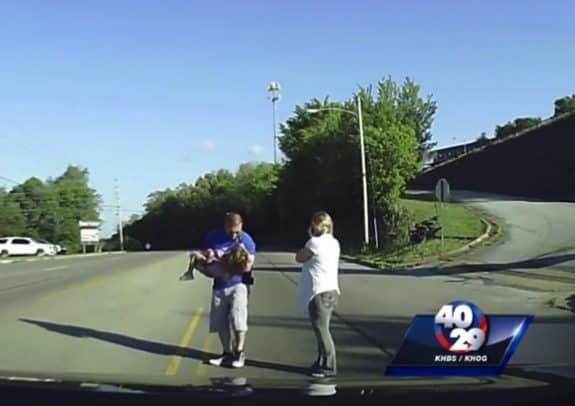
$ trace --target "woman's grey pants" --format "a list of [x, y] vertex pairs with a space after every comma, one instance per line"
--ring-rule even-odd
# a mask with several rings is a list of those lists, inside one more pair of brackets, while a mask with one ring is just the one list
[[308, 309], [310, 318], [316, 337], [318, 345], [318, 357], [313, 367], [336, 373], [337, 370], [335, 345], [330, 332], [330, 321], [334, 310], [337, 305], [339, 294], [334, 290], [318, 294], [309, 302]]

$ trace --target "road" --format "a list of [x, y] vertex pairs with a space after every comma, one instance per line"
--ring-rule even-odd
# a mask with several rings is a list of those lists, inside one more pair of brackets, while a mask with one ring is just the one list
[[[78, 375], [88, 377], [108, 376], [130, 381], [179, 384], [193, 383], [202, 378], [234, 376], [286, 380], [301, 379], [314, 355], [314, 339], [305, 317], [299, 316], [295, 302], [296, 267], [289, 254], [283, 253], [264, 253], [258, 258], [257, 285], [252, 294], [247, 368], [239, 372], [203, 365], [202, 360], [220, 350], [214, 337], [207, 333], [210, 283], [204, 278], [189, 282], [178, 282], [177, 278], [185, 265], [185, 255], [181, 253], [148, 253], [64, 262], [59, 265], [39, 263], [4, 266], [0, 278], [0, 322], [2, 326], [0, 364], [4, 372], [13, 375], [41, 372], [47, 376]], [[462, 297], [477, 303], [486, 311], [525, 312], [545, 316], [538, 321], [544, 329], [548, 322], [563, 323], [563, 312], [540, 307], [541, 293], [520, 291], [511, 288], [488, 286], [452, 285], [444, 278], [420, 278], [382, 275], [344, 263], [341, 279], [344, 294], [333, 328], [340, 363], [341, 379], [380, 380], [392, 354], [398, 346], [413, 314], [423, 312], [433, 313], [444, 302]], [[555, 354], [555, 362], [568, 360], [560, 354]]]
[[[211, 282], [202, 276], [193, 281], [177, 281], [188, 261], [184, 252], [148, 252], [96, 257], [4, 264], [0, 265], [0, 375], [70, 376], [113, 381], [167, 384], [191, 384], [230, 376], [289, 382], [305, 379], [306, 367], [314, 360], [315, 340], [306, 317], [298, 312], [296, 289], [299, 268], [290, 252], [261, 252], [256, 261], [256, 284], [250, 299], [250, 317], [247, 349], [248, 363], [244, 370], [233, 370], [205, 365], [202, 360], [221, 351], [216, 337], [207, 333]], [[512, 360], [512, 364], [531, 364], [543, 362], [552, 364], [575, 363], [575, 352], [572, 343], [575, 336], [575, 320], [572, 313], [546, 306], [550, 292], [540, 286], [532, 288], [499, 285], [494, 278], [506, 271], [530, 272], [543, 275], [572, 275], [575, 264], [569, 250], [575, 217], [571, 206], [498, 199], [478, 199], [467, 196], [468, 202], [500, 216], [505, 215], [508, 231], [503, 245], [488, 247], [472, 253], [468, 265], [460, 265], [451, 275], [438, 275], [424, 268], [401, 274], [385, 273], [342, 261], [340, 279], [342, 295], [333, 326], [341, 379], [382, 382], [386, 366], [399, 346], [413, 315], [420, 313], [435, 313], [443, 303], [461, 298], [474, 302], [486, 313], [513, 313], [534, 314], [536, 319]], [[538, 262], [531, 258], [542, 255], [548, 259]], [[564, 289], [574, 287], [563, 282]], [[543, 234], [538, 228], [546, 225]]]
[[454, 198], [496, 217], [498, 222], [503, 225], [504, 235], [499, 244], [480, 249], [466, 256], [463, 262], [465, 267], [456, 268], [456, 272], [463, 278], [476, 280], [480, 279], [487, 283], [502, 285], [519, 286], [532, 290], [549, 291], [564, 291], [575, 290], [575, 204], [562, 202], [546, 202], [516, 197], [510, 197], [460, 191], [454, 193]]

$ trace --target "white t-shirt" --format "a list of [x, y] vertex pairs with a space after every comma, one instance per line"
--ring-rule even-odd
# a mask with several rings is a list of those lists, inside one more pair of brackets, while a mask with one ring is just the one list
[[338, 240], [330, 234], [324, 234], [318, 237], [311, 237], [305, 245], [313, 254], [311, 258], [303, 264], [302, 270], [298, 287], [299, 293], [299, 303], [303, 311], [307, 311], [308, 304], [315, 295], [328, 291], [335, 290], [340, 293], [338, 278], [338, 272], [340, 252], [340, 246]]

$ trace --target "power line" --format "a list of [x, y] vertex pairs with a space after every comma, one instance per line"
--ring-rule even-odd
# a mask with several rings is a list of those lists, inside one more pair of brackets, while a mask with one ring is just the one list
[[[74, 202], [83, 202], [86, 200], [77, 196], [71, 199], [67, 198], [63, 199], [57, 197], [35, 196], [31, 196], [25, 192], [19, 191], [9, 191], [7, 196], [22, 200], [25, 199], [26, 201], [43, 202], [52, 203], [57, 202], [61, 202], [62, 200]], [[99, 207], [111, 207], [116, 208], [119, 206], [116, 204], [100, 204]]]
[[0, 179], [2, 179], [8, 182], [16, 184], [16, 185], [20, 185], [20, 182], [14, 180], [3, 176], [0, 176]]
[[[47, 210], [44, 208], [26, 208], [16, 207], [22, 213], [51, 213], [56, 211], [54, 210]], [[144, 210], [140, 209], [133, 209], [127, 208], [129, 209], [122, 209], [122, 213], [136, 213], [144, 215], [145, 214]], [[114, 207], [109, 207], [104, 209], [95, 209], [96, 211], [103, 212], [108, 212], [112, 211], [117, 213], [117, 209]], [[59, 210], [66, 210], [69, 208], [61, 208], [60, 206]]]
[[[77, 197], [73, 199], [69, 199], [49, 198], [42, 197], [38, 199], [34, 198], [30, 198], [25, 192], [9, 192], [7, 196], [15, 199], [13, 201], [22, 202], [47, 203], [59, 203], [63, 201], [77, 203], [84, 203], [86, 199], [82, 199]], [[119, 207], [117, 205], [109, 204], [101, 204], [97, 207], [115, 208]], [[144, 210], [143, 208], [138, 210]]]
[[[18, 209], [19, 212], [24, 213], [36, 213], [40, 212], [47, 213], [52, 213], [58, 211], [73, 209], [77, 209], [78, 208], [73, 208], [59, 207], [53, 210], [48, 209], [44, 208], [23, 208], [19, 206], [13, 206]], [[123, 207], [122, 212], [125, 213], [136, 213], [144, 215], [146, 212], [142, 209], [126, 208], [125, 210]], [[95, 208], [94, 210], [101, 212], [110, 212], [112, 211], [117, 213], [117, 208], [113, 207], [107, 207], [105, 208]]]

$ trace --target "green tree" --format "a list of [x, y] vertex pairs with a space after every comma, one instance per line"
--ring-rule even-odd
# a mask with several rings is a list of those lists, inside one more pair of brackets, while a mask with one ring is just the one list
[[[240, 213], [246, 218], [247, 228], [257, 237], [263, 237], [263, 233], [267, 232], [274, 221], [274, 209], [273, 198], [279, 167], [266, 163], [248, 163], [240, 166], [236, 173], [221, 170], [206, 174], [197, 179], [194, 185], [182, 184], [174, 189], [150, 194], [146, 207], [146, 214], [141, 218], [126, 226], [126, 235], [143, 244], [150, 242], [155, 249], [178, 248], [189, 248], [201, 244], [206, 233], [213, 228], [221, 225], [223, 213], [227, 211], [235, 211]], [[115, 235], [112, 240], [118, 239]]]
[[370, 127], [367, 130], [368, 149], [372, 183], [372, 192], [377, 208], [384, 211], [392, 210], [399, 200], [406, 187], [407, 181], [413, 178], [418, 170], [418, 147], [413, 128], [399, 123], [392, 123], [382, 128]]
[[13, 199], [4, 188], [0, 188], [0, 236], [22, 235], [26, 233], [26, 219], [21, 210], [18, 202]]
[[53, 185], [58, 201], [58, 209], [57, 213], [58, 225], [56, 237], [56, 241], [61, 242], [72, 251], [79, 251], [80, 246], [78, 221], [99, 221], [99, 212], [100, 198], [96, 191], [89, 186], [89, 173], [87, 169], [82, 168], [75, 166], [69, 166], [63, 174], [54, 180]]
[[[281, 128], [283, 136], [279, 144], [288, 160], [280, 176], [279, 191], [283, 222], [286, 227], [293, 226], [302, 227], [313, 210], [324, 209], [330, 211], [339, 222], [338, 231], [348, 239], [355, 238], [361, 233], [356, 224], [361, 224], [362, 209], [359, 140], [356, 117], [339, 110], [356, 111], [355, 97], [342, 103], [333, 102], [326, 98], [322, 101], [315, 99], [295, 108], [295, 113]], [[423, 151], [430, 145], [431, 134], [430, 130], [437, 104], [431, 98], [423, 99], [418, 96], [419, 88], [414, 82], [408, 79], [400, 85], [388, 78], [379, 82], [374, 92], [373, 87], [360, 88], [367, 151], [368, 175], [372, 197], [371, 206], [380, 213], [394, 210], [408, 180], [414, 177], [418, 170]], [[324, 109], [317, 114], [310, 114], [309, 109]]]
[[49, 179], [45, 182], [35, 177], [30, 178], [6, 192], [3, 188], [0, 194], [0, 203], [2, 210], [0, 217], [0, 232], [25, 235], [35, 238], [39, 238], [64, 245], [71, 251], [79, 250], [80, 245], [78, 224], [78, 220], [98, 220], [99, 206], [100, 199], [95, 190], [89, 188], [89, 175], [87, 170], [74, 166], [69, 166], [61, 176], [55, 179]]
[[[282, 127], [281, 148], [288, 160], [280, 175], [278, 195], [282, 232], [288, 233], [290, 238], [302, 238], [311, 212], [322, 209], [328, 210], [338, 222], [337, 228], [339, 235], [347, 239], [353, 239], [354, 228], [361, 213], [359, 204], [361, 197], [360, 151], [357, 123], [353, 115], [329, 109], [342, 109], [354, 111], [354, 102], [342, 103], [330, 102], [327, 98], [322, 102], [315, 99], [302, 106], [296, 107], [295, 114]], [[325, 109], [315, 114], [310, 114], [307, 109]]]
[[541, 118], [535, 117], [524, 117], [520, 118], [516, 118], [513, 122], [509, 122], [502, 126], [496, 126], [495, 135], [497, 139], [505, 138], [516, 133], [535, 127], [542, 122]]
[[134, 213], [129, 218], [126, 223], [126, 225], [132, 224], [137, 221], [140, 220], [141, 216], [141, 215]]
[[[419, 145], [420, 158], [426, 150], [427, 151], [434, 147], [436, 143], [432, 141], [432, 136], [431, 129], [435, 115], [437, 111], [437, 103], [433, 99], [432, 95], [429, 95], [424, 98], [420, 96], [420, 86], [407, 77], [399, 90], [399, 94], [397, 97], [397, 106], [399, 118], [401, 123], [414, 130], [414, 134]], [[386, 82], [392, 82], [391, 78], [387, 78]]]
[[480, 146], [482, 146], [488, 144], [489, 142], [490, 141], [485, 132], [480, 133], [482, 134], [474, 141]]
[[161, 191], [152, 192], [152, 193], [148, 195], [147, 201], [145, 204], [145, 208], [147, 212], [152, 212], [159, 209], [165, 201], [173, 192], [168, 188], [167, 190]]
[[554, 115], [555, 117], [563, 114], [575, 111], [575, 94], [571, 95], [573, 96], [568, 96], [555, 100], [554, 105], [555, 109], [554, 110]]
[[26, 224], [26, 234], [36, 238], [39, 238], [39, 225], [42, 219], [45, 203], [45, 184], [39, 179], [34, 177], [27, 180], [23, 183], [14, 187], [10, 192], [11, 197], [19, 203], [20, 209], [25, 218]]

